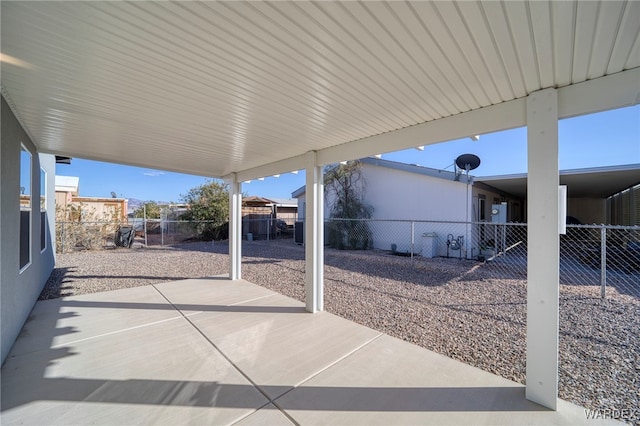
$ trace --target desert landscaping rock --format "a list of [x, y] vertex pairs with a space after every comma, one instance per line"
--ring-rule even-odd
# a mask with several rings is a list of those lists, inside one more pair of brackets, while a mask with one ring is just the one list
[[[525, 383], [526, 339], [526, 277], [507, 277], [478, 262], [443, 258], [432, 259], [399, 257], [380, 252], [351, 252], [325, 249], [325, 309], [337, 315], [520, 383]], [[640, 407], [640, 299], [637, 295], [621, 294], [609, 287], [606, 300], [600, 299], [600, 288], [593, 286], [562, 286], [560, 290], [560, 397], [590, 409], [636, 409]], [[45, 299], [229, 273], [228, 244], [207, 242], [163, 247], [100, 250], [57, 255], [57, 265], [39, 298]], [[242, 278], [298, 300], [304, 301], [304, 249], [289, 240], [244, 242]]]

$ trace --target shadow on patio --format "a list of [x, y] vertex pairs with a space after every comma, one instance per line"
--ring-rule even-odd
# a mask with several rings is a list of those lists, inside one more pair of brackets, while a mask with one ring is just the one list
[[299, 302], [247, 282], [217, 278], [194, 279], [38, 302], [2, 369], [2, 398], [1, 419], [3, 424], [79, 424], [190, 424], [444, 424], [572, 424], [588, 422], [583, 409], [560, 400], [557, 413], [525, 400], [523, 386], [327, 313], [308, 314]]

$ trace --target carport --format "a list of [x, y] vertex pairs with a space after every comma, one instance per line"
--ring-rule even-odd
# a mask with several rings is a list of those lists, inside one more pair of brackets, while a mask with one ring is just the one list
[[[559, 176], [559, 184], [567, 186], [567, 215], [576, 217], [584, 223], [607, 223], [606, 219], [613, 212], [607, 211], [607, 198], [640, 184], [640, 164], [628, 164], [619, 166], [610, 166], [568, 170], [561, 170]], [[487, 176], [476, 178], [477, 182], [485, 183], [499, 190], [526, 201], [527, 195], [527, 174], [517, 174], [515, 175]]]
[[[323, 166], [337, 162], [524, 126], [528, 127], [528, 263], [527, 398], [551, 409], [557, 409], [559, 216], [558, 209], [558, 119], [638, 104], [640, 100], [640, 1], [557, 2], [553, 1], [476, 1], [472, 2], [262, 2], [159, 3], [153, 2], [2, 2], [2, 95], [39, 152], [174, 171], [226, 179], [230, 186], [230, 280], [241, 280], [241, 194], [244, 181], [300, 170], [306, 170], [306, 311], [323, 311]], [[2, 240], [3, 253], [10, 242]]]

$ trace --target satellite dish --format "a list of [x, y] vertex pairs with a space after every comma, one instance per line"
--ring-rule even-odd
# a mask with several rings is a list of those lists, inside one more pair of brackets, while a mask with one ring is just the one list
[[479, 157], [473, 154], [462, 154], [456, 158], [455, 163], [457, 167], [468, 172], [468, 171], [476, 169], [480, 165], [481, 161]]

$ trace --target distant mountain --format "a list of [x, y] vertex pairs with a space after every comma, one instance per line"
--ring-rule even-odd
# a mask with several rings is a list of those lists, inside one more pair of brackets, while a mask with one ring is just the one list
[[146, 200], [142, 200], [134, 198], [129, 198], [128, 201], [128, 213], [132, 213], [133, 212], [139, 208], [141, 208], [145, 203], [154, 201], [155, 202], [159, 205], [167, 205], [172, 203], [165, 201]]
[[136, 210], [140, 207], [142, 207], [145, 202], [145, 201], [133, 198], [129, 198], [131, 199], [128, 199], [128, 208], [129, 212], [132, 212]]

